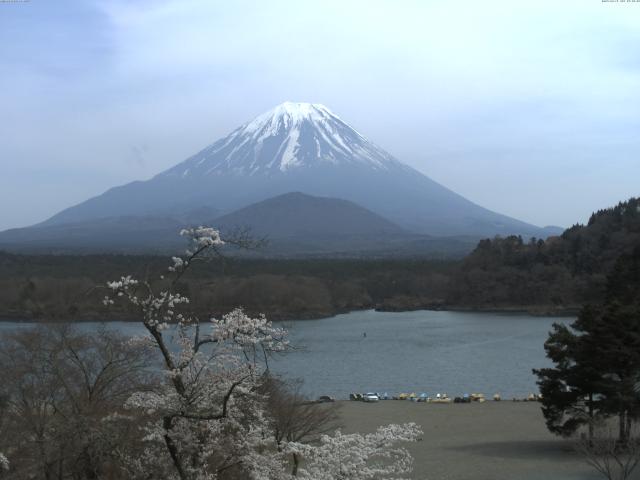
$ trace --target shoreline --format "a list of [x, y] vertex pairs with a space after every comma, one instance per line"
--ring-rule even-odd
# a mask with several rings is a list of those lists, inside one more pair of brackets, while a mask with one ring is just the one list
[[581, 307], [576, 306], [570, 307], [526, 306], [510, 306], [506, 307], [488, 306], [468, 306], [440, 304], [442, 305], [432, 305], [413, 308], [396, 309], [391, 307], [378, 307], [374, 308], [375, 311], [384, 312], [404, 312], [425, 310], [426, 311], [446, 311], [457, 312], [480, 313], [500, 313], [519, 314], [543, 317], [551, 317], [560, 316], [565, 317], [576, 316], [579, 312]]
[[[515, 306], [503, 307], [489, 306], [485, 307], [438, 304], [431, 304], [405, 308], [396, 308], [384, 305], [370, 306], [363, 306], [362, 308], [338, 309], [328, 312], [309, 313], [297, 315], [293, 314], [265, 314], [269, 319], [275, 322], [281, 322], [303, 320], [320, 320], [354, 312], [370, 311], [396, 313], [423, 311], [446, 311], [468, 313], [520, 314], [536, 317], [573, 317], [579, 313], [580, 307], [575, 306], [571, 307], [553, 308], [546, 306]], [[72, 318], [68, 319], [50, 318], [20, 312], [14, 314], [0, 313], [0, 322], [31, 323], [56, 323], [121, 322], [134, 323], [140, 320], [125, 315], [109, 314], [101, 315], [97, 312], [93, 312], [82, 318]], [[206, 319], [214, 316], [222, 316], [221, 311], [216, 313], [201, 316]], [[252, 316], [257, 313], [249, 312]]]

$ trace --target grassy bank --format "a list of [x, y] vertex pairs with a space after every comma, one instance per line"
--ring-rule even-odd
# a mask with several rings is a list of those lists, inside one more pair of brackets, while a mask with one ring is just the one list
[[429, 404], [404, 401], [383, 401], [371, 404], [345, 401], [340, 403], [339, 413], [345, 433], [359, 432], [366, 433], [374, 431], [378, 426], [390, 423], [414, 422], [420, 425], [425, 433], [422, 440], [407, 447], [415, 457], [415, 469], [410, 478], [415, 479], [444, 480], [593, 480], [599, 479], [574, 451], [570, 442], [556, 437], [547, 431], [538, 403], [504, 401], [466, 404]]

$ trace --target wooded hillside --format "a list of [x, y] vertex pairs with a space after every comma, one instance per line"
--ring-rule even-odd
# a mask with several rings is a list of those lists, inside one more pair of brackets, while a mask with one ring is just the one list
[[640, 199], [633, 198], [614, 207], [597, 211], [590, 218], [587, 225], [574, 225], [558, 237], [550, 237], [546, 241], [533, 239], [527, 242], [520, 237], [511, 237], [482, 240], [474, 251], [465, 259], [454, 275], [447, 299], [447, 304], [484, 307], [529, 306], [552, 310], [576, 307], [602, 298], [606, 277], [620, 255], [627, 254], [640, 244]]

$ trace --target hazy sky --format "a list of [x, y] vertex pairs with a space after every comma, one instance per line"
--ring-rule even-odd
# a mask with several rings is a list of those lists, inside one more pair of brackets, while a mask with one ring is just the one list
[[432, 178], [481, 205], [538, 225], [584, 223], [590, 212], [640, 193], [640, 3], [611, 3], [600, 0], [312, 1], [64, 1], [32, 0], [26, 3], [0, 3], [0, 229], [31, 224], [120, 183], [148, 178], [203, 148], [254, 116], [286, 100], [323, 103], [375, 143]]

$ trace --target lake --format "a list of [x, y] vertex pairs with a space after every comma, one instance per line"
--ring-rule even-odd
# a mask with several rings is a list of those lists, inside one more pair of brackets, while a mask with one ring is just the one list
[[[571, 322], [571, 318], [536, 317], [520, 314], [485, 313], [440, 311], [380, 312], [370, 310], [347, 313], [324, 319], [281, 322], [290, 332], [290, 340], [299, 350], [273, 360], [271, 366], [274, 371], [293, 378], [304, 378], [304, 391], [313, 397], [326, 394], [345, 399], [350, 392], [378, 391], [395, 395], [401, 392], [425, 392], [430, 395], [443, 391], [452, 396], [475, 392], [491, 395], [498, 392], [505, 398], [522, 397], [538, 390], [531, 369], [551, 365], [545, 356], [543, 345], [553, 322]], [[129, 335], [143, 333], [143, 328], [136, 323], [110, 322], [109, 326]], [[0, 334], [13, 329], [30, 327], [30, 323], [0, 322]], [[81, 328], [95, 328], [96, 323], [84, 323]]]

